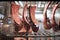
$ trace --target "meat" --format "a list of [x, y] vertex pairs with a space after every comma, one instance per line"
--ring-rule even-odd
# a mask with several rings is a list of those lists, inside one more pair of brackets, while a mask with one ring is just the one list
[[23, 11], [23, 16], [22, 16], [24, 24], [23, 22], [24, 26], [24, 27], [28, 32], [30, 30], [30, 26], [28, 21], [26, 17], [27, 17], [26, 14], [28, 13], [26, 13], [28, 6], [28, 4], [25, 4]]
[[55, 18], [55, 14], [57, 7], [58, 9], [58, 4], [55, 4], [55, 6], [53, 8], [51, 20], [51, 23], [54, 31], [56, 31], [60, 30], [60, 28], [58, 24], [56, 23]]
[[[23, 32], [23, 31], [25, 32], [30, 30], [30, 27], [29, 22], [28, 22], [26, 17], [28, 16], [26, 16], [27, 12], [26, 14], [27, 8], [28, 5], [26, 4], [23, 9], [23, 13], [22, 18], [21, 20], [18, 15], [20, 14], [18, 14], [19, 8], [21, 6], [14, 4], [16, 3], [12, 3], [12, 15], [11, 13], [12, 17], [13, 21], [14, 19], [15, 31], [19, 32]], [[23, 30], [27, 30], [25, 31]]]
[[[47, 29], [51, 29], [52, 28], [49, 18], [47, 18], [47, 10], [49, 6], [51, 3], [52, 2], [48, 2], [48, 3], [45, 7], [43, 13], [43, 18], [44, 16], [43, 22], [44, 28]], [[51, 40], [51, 38], [47, 38], [47, 40]]]
[[29, 14], [30, 22], [30, 26], [31, 26], [33, 31], [36, 32], [38, 31], [39, 27], [35, 26], [39, 23], [38, 22], [35, 18], [35, 14], [36, 6], [29, 6]]
[[11, 4], [12, 8], [12, 12], [11, 16], [12, 14], [12, 19], [13, 19], [15, 24], [14, 24], [16, 29], [14, 30], [18, 32], [20, 29], [21, 31], [22, 26], [18, 26], [22, 24], [22, 20], [20, 19], [18, 15], [18, 11], [20, 7], [21, 6], [17, 5], [13, 2]]
[[51, 25], [50, 21], [47, 17], [47, 10], [49, 6], [51, 3], [52, 2], [48, 2], [48, 3], [45, 7], [43, 13], [43, 18], [44, 16], [43, 22], [44, 28], [47, 29], [51, 29], [52, 28]]

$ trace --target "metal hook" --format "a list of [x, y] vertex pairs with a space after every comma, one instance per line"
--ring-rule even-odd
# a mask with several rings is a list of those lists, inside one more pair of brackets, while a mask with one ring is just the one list
[[15, 4], [19, 5], [19, 2], [17, 1], [15, 1]]

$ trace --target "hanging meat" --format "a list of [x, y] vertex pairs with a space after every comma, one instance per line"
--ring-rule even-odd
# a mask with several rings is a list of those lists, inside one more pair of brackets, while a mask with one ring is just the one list
[[28, 20], [26, 14], [27, 16], [26, 10], [27, 12], [28, 4], [25, 4], [23, 11], [23, 18], [22, 16], [23, 20], [24, 24], [23, 22], [24, 26], [24, 27], [26, 30], [27, 31], [31, 30], [30, 29], [29, 21]]
[[29, 14], [30, 22], [30, 26], [31, 26], [33, 31], [36, 32], [38, 31], [39, 27], [35, 25], [39, 24], [38, 23], [38, 22], [35, 18], [35, 14], [36, 6], [29, 6]]
[[49, 6], [51, 3], [52, 2], [48, 2], [48, 3], [45, 7], [43, 13], [43, 18], [44, 16], [43, 22], [44, 28], [47, 29], [51, 29], [51, 25], [50, 21], [47, 17], [47, 10]]
[[55, 13], [58, 7], [58, 4], [55, 4], [53, 8], [51, 20], [51, 23], [54, 31], [56, 31], [60, 30], [60, 28], [58, 24], [56, 23], [55, 18]]
[[11, 3], [12, 9], [12, 15], [11, 13], [12, 17], [13, 21], [14, 19], [15, 31], [17, 32], [22, 29], [22, 25], [21, 27], [22, 23], [22, 20], [19, 18], [18, 13], [20, 6], [15, 4], [14, 2]]

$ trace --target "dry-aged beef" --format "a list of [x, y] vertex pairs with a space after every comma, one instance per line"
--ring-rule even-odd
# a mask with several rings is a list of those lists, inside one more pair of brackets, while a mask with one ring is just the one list
[[28, 21], [26, 17], [28, 17], [26, 15], [27, 13], [26, 12], [28, 7], [28, 3], [27, 5], [26, 3], [23, 9], [23, 17], [22, 15], [24, 27], [26, 30], [27, 31], [31, 30], [30, 29], [30, 26]]
[[55, 13], [58, 7], [58, 4], [55, 4], [55, 6], [53, 8], [52, 14], [51, 23], [54, 31], [56, 31], [60, 30], [60, 28], [58, 24], [56, 23], [55, 18]]
[[37, 22], [35, 18], [35, 14], [36, 6], [29, 6], [29, 12], [30, 24], [32, 28], [33, 31], [36, 32], [38, 31], [39, 27], [38, 27], [34, 24], [37, 24]]
[[17, 31], [21, 30], [22, 26], [18, 26], [21, 25], [22, 21], [19, 17], [18, 15], [20, 15], [18, 13], [20, 6], [15, 4], [15, 3], [12, 2], [11, 4], [12, 8], [12, 12], [11, 16], [12, 14], [12, 18], [14, 21], [16, 30], [15, 28], [16, 32]]
[[51, 25], [50, 21], [47, 17], [47, 10], [49, 6], [51, 3], [52, 2], [48, 2], [48, 3], [45, 7], [43, 13], [43, 18], [44, 16], [43, 22], [44, 28], [47, 29], [51, 29]]

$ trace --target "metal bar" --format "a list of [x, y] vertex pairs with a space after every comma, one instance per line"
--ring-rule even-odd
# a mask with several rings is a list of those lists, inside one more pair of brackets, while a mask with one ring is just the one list
[[10, 37], [60, 37], [60, 35], [49, 36], [45, 36], [37, 35], [26, 35], [28, 36], [24, 35], [19, 36], [21, 35], [17, 36], [7, 36]]

